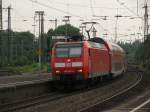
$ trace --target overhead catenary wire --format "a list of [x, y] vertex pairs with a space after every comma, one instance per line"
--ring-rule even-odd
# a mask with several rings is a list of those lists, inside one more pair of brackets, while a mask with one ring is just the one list
[[[82, 7], [91, 8], [91, 6], [87, 5], [83, 4], [85, 5], [80, 4], [76, 4], [70, 3], [68, 4], [72, 7]], [[111, 7], [105, 7], [95, 6], [94, 4], [93, 8], [99, 8], [111, 10], [113, 9], [116, 10], [117, 8]], [[52, 1], [57, 4], [64, 5], [65, 5], [66, 7], [67, 3], [55, 1]], [[119, 8], [117, 9], [123, 9], [123, 10], [127, 8]], [[137, 8], [137, 6], [133, 6], [135, 7], [130, 7], [133, 8]]]
[[[31, 1], [33, 3], [35, 3], [44, 7], [46, 7], [57, 11], [65, 14], [68, 14], [68, 11], [65, 11], [61, 9], [56, 8], [46, 4], [39, 2], [40, 1], [28, 0]], [[84, 17], [74, 14], [69, 12], [69, 15], [72, 16], [76, 17], [87, 20], [91, 20]], [[99, 7], [102, 8], [111, 9], [115, 9], [116, 11], [117, 8], [110, 8], [104, 7]], [[91, 12], [94, 13], [94, 8], [97, 8], [95, 7], [91, 6], [93, 7], [90, 6], [90, 9], [91, 7], [93, 11]], [[68, 5], [68, 2], [67, 4], [63, 3], [62, 4]], [[71, 5], [69, 2], [69, 7]], [[123, 8], [122, 9], [126, 9], [127, 8]], [[117, 9], [121, 9], [122, 8], [120, 8]], [[90, 1], [91, 1], [92, 0], [90, 0]], [[82, 5], [81, 6], [82, 8]], [[88, 7], [89, 7], [89, 6], [88, 5]]]
[[144, 4], [147, 4], [148, 2], [148, 0], [145, 0]]
[[[62, 14], [65, 13], [63, 14], [68, 14], [67, 10], [63, 9], [59, 7], [55, 7], [54, 5], [60, 6], [58, 3], [65, 5], [69, 4], [62, 1], [53, 1], [54, 4], [52, 5], [53, 4], [47, 4], [43, 1], [37, 0], [30, 0], [28, 1], [32, 1], [32, 6], [33, 4], [33, 3], [37, 6], [42, 6], [42, 8], [45, 7], [51, 9], [55, 11], [61, 12]], [[84, 19], [84, 21], [92, 20], [88, 18], [91, 18], [92, 18], [90, 13], [88, 13], [89, 17], [88, 15], [86, 19], [86, 17], [83, 16], [85, 15], [81, 15], [77, 13], [76, 15], [75, 11], [73, 15], [73, 12], [70, 11], [69, 14], [70, 12], [72, 17], [74, 18], [71, 19], [75, 19], [74, 17], [77, 17], [77, 19], [80, 18]], [[70, 10], [73, 10], [71, 9], [73, 5], [75, 7], [80, 7], [85, 8], [83, 7], [88, 7], [88, 10], [89, 12], [91, 7], [89, 3], [87, 4], [78, 4], [74, 2], [70, 2], [69, 5], [71, 7]], [[114, 7], [114, 8], [110, 6], [109, 8], [109, 6], [107, 7], [108, 6], [104, 7], [106, 6], [99, 7], [98, 4], [96, 4], [92, 2], [93, 3], [92, 6], [93, 9], [91, 10], [95, 10], [91, 12], [93, 13], [92, 15], [96, 13], [97, 10], [94, 8], [101, 8], [108, 9], [112, 9], [116, 10], [117, 8]], [[101, 23], [102, 27], [101, 26], [100, 29], [102, 28], [103, 31], [104, 29], [104, 27], [105, 25]], [[51, 15], [52, 13], [51, 14], [49, 13], [45, 16], [49, 17], [50, 15], [51, 17], [54, 15]], [[127, 8], [122, 7], [117, 9], [120, 9], [118, 10], [123, 9], [123, 10]], [[133, 6], [131, 9], [131, 5], [130, 7], [127, 7], [132, 10]], [[48, 0], [45, 1], [49, 1], [49, 3], [51, 2]], [[124, 10], [127, 12], [129, 11]], [[34, 7], [33, 11], [35, 9]], [[96, 11], [95, 12], [95, 13], [92, 12]], [[110, 29], [109, 29], [110, 31], [112, 30]], [[92, 1], [94, 0], [89, 0]], [[46, 5], [48, 6], [45, 6]], [[134, 10], [133, 11], [134, 13]], [[28, 17], [27, 18], [28, 20]], [[29, 20], [30, 22], [30, 19]]]
[[[68, 14], [68, 12], [65, 11], [60, 9], [55, 8], [50, 6], [37, 1], [29, 0], [43, 6], [57, 11], [60, 12], [67, 14]], [[83, 19], [90, 20], [90, 19], [85, 18], [71, 13], [69, 12], [70, 15], [73, 16], [78, 17]], [[102, 25], [98, 24], [104, 31], [105, 29]], [[107, 31], [109, 32], [108, 29]]]
[[[92, 19], [90, 19], [80, 16], [76, 15], [69, 12], [69, 13], [63, 10], [59, 9], [53, 7], [42, 3], [37, 1], [29, 0], [30, 1], [35, 2], [37, 4], [41, 5], [41, 6], [49, 8], [57, 11], [60, 12], [67, 14], [69, 14], [71, 16], [77, 17], [88, 21]], [[101, 26], [101, 28], [102, 28], [102, 27]], [[104, 29], [104, 28], [103, 27], [103, 29]]]
[[116, 0], [119, 4], [126, 8], [128, 11], [134, 15], [135, 15], [140, 18], [142, 19], [142, 17], [141, 17], [132, 10], [125, 5], [125, 4], [120, 2], [120, 0]]
[[56, 8], [51, 6], [37, 1], [32, 0], [28, 0], [30, 1], [40, 5], [44, 7], [46, 7], [57, 11], [62, 13], [71, 15], [72, 16], [80, 18], [85, 19], [84, 17], [77, 15], [74, 14], [60, 9]]
[[90, 0], [90, 5], [92, 16], [94, 16], [95, 15], [93, 5], [92, 0]]
[[[34, 17], [28, 17], [21, 14], [18, 10], [13, 7], [12, 14], [13, 12], [13, 16], [11, 16], [11, 21], [20, 22], [26, 22], [26, 24], [31, 25], [33, 24], [28, 22], [30, 18], [31, 19]], [[16, 27], [13, 27], [13, 31], [15, 28]], [[6, 20], [5, 20], [6, 22], [8, 21]], [[7, 27], [6, 24], [5, 27]], [[7, 8], [2, 8], [5, 9]], [[21, 30], [20, 27], [19, 29]], [[13, 26], [14, 26], [14, 25], [13, 24]]]

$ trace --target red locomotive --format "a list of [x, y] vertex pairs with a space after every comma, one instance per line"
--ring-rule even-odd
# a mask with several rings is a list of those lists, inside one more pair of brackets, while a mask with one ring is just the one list
[[91, 39], [87, 41], [63, 42], [58, 42], [53, 46], [52, 53], [51, 63], [52, 69], [52, 76], [54, 80], [59, 80], [63, 81], [70, 80], [68, 81], [76, 80], [74, 81], [81, 80], [86, 80], [95, 78], [99, 78], [105, 76], [109, 76], [114, 77], [122, 74], [125, 70], [125, 53], [121, 47], [116, 44], [108, 42], [101, 38], [96, 37]]

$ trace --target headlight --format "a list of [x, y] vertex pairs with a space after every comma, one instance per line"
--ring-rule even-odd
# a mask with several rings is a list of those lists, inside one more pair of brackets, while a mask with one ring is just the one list
[[78, 72], [82, 72], [82, 69], [78, 70], [76, 71]]
[[83, 65], [83, 63], [81, 62], [72, 62], [72, 67], [82, 67]]
[[56, 72], [57, 74], [61, 72], [57, 70]]
[[65, 63], [55, 63], [55, 67], [65, 67]]

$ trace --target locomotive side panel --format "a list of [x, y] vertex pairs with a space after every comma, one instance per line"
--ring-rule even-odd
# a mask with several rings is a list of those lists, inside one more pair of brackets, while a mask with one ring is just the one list
[[82, 73], [85, 80], [89, 78], [89, 64], [90, 66], [89, 61], [89, 47], [87, 42], [84, 42], [83, 47], [83, 53], [82, 51], [83, 55], [83, 72]]
[[89, 77], [96, 77], [106, 75], [110, 74], [109, 73], [109, 63], [110, 65], [109, 61], [109, 57], [107, 49], [90, 49], [90, 67], [89, 65], [90, 69], [89, 67], [90, 73]]

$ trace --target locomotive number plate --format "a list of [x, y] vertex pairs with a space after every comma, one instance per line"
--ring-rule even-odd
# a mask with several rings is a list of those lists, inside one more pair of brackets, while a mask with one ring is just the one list
[[66, 67], [71, 67], [71, 63], [66, 63]]

